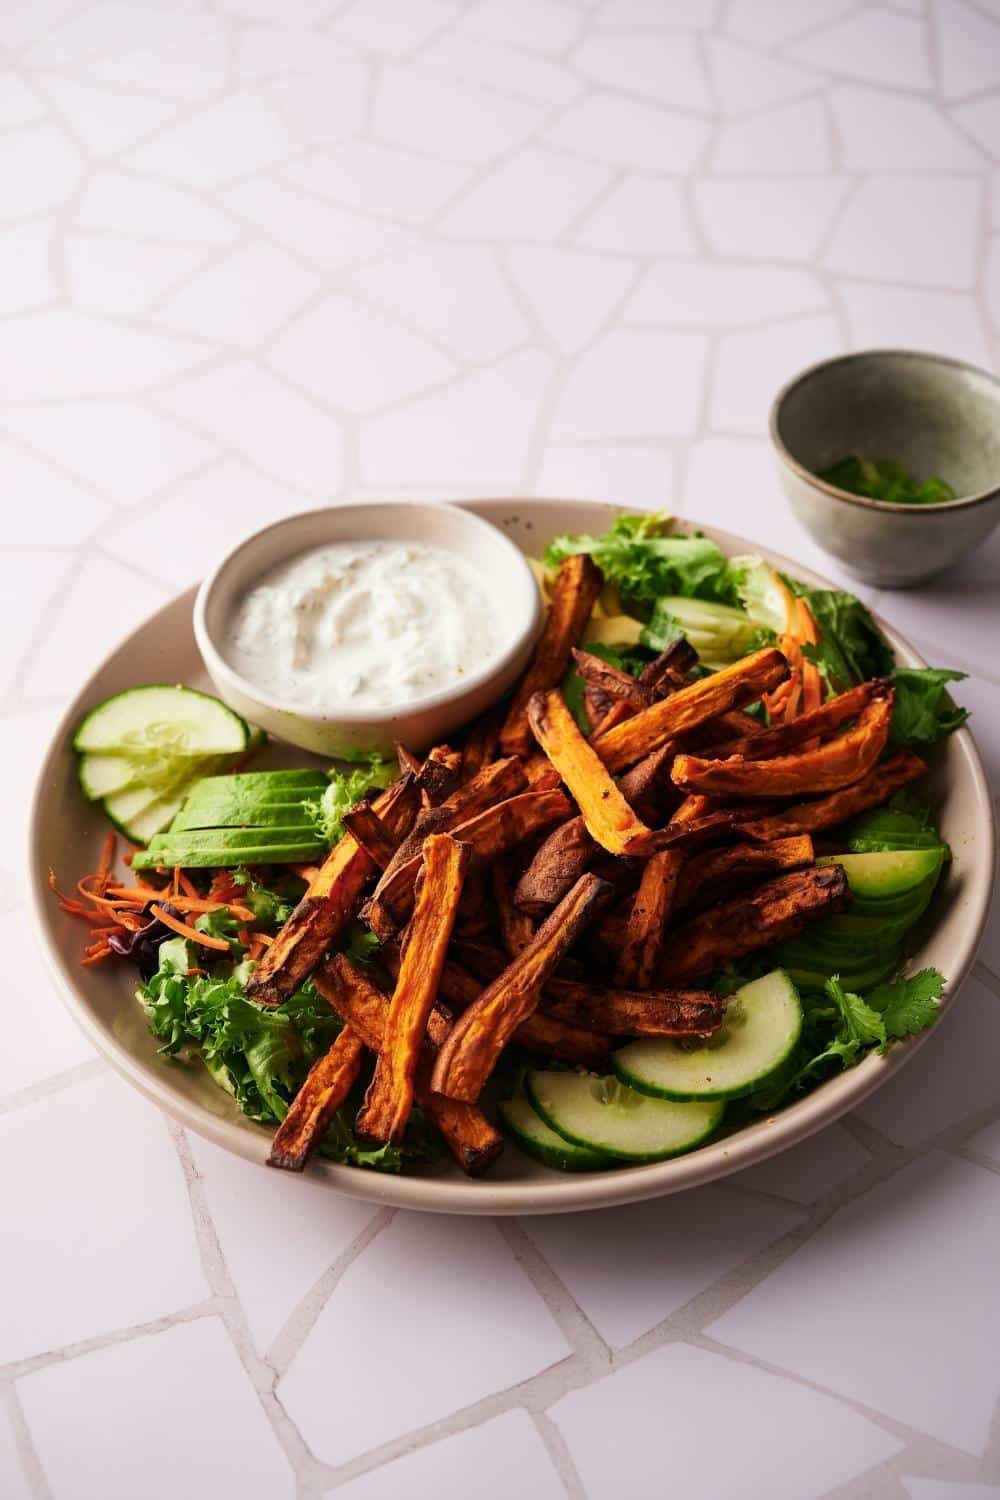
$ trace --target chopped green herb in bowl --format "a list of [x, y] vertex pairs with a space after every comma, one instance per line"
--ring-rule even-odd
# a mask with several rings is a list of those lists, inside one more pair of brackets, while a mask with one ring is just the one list
[[950, 501], [956, 498], [956, 492], [948, 482], [935, 475], [920, 483], [902, 464], [890, 459], [873, 461], [854, 455], [848, 455], [832, 465], [818, 472], [817, 477], [849, 493], [878, 501], [900, 504], [929, 505]]

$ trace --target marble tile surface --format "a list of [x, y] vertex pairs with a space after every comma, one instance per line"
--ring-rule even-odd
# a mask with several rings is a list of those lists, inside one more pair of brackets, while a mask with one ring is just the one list
[[[0, 712], [5, 728], [0, 914], [8, 1015], [0, 1120], [8, 1224], [0, 1302], [0, 1495], [9, 1500], [157, 1500], [178, 1494], [271, 1497], [642, 1500], [675, 1491], [693, 1500], [981, 1500], [1000, 1493], [997, 1252], [1000, 1229], [1000, 909], [956, 1010], [908, 1068], [846, 1121], [720, 1186], [615, 1212], [511, 1223], [396, 1215], [257, 1170], [174, 1128], [102, 1065], [65, 1015], [31, 942], [22, 887], [28, 803], [39, 759], [70, 694], [125, 631], [202, 573], [241, 534], [302, 508], [386, 494], [545, 493], [667, 509], [759, 540], [848, 587], [856, 587], [797, 526], [780, 500], [765, 424], [772, 392], [802, 365], [839, 350], [910, 343], [1000, 369], [1000, 5], [997, 0], [179, 0], [36, 0], [0, 7], [0, 471], [5, 499], [0, 548]], [[863, 595], [935, 662], [957, 667], [993, 790], [1000, 791], [1000, 537], [920, 591]]]

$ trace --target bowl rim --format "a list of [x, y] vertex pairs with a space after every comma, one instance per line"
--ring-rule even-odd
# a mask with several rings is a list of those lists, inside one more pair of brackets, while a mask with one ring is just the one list
[[[333, 723], [366, 727], [376, 724], [397, 725], [403, 712], [409, 718], [459, 701], [505, 672], [540, 628], [541, 596], [525, 557], [507, 535], [474, 513], [446, 502], [411, 499], [376, 500], [305, 508], [256, 530], [229, 550], [197, 587], [191, 616], [197, 646], [210, 676], [253, 703], [276, 714], [316, 724]], [[449, 686], [424, 693], [397, 707], [357, 707], [333, 704], [324, 711], [277, 698], [240, 673], [228, 662], [208, 625], [209, 603], [228, 569], [250, 549], [286, 529], [322, 516], [340, 517], [352, 512], [367, 512], [391, 508], [410, 513], [434, 513], [452, 522], [457, 510], [464, 518], [458, 525], [469, 523], [490, 545], [506, 555], [528, 585], [529, 616], [515, 622], [504, 646], [502, 642], [492, 656]]]
[[1000, 498], [1000, 475], [995, 486], [971, 495], [927, 505], [917, 505], [878, 500], [856, 495], [824, 480], [805, 466], [791, 453], [780, 432], [782, 409], [787, 399], [796, 389], [826, 370], [837, 365], [867, 361], [874, 358], [902, 358], [955, 368], [982, 378], [995, 387], [1000, 401], [1000, 378], [992, 372], [963, 359], [929, 351], [892, 346], [846, 352], [818, 361], [795, 374], [781, 387], [771, 403], [768, 421], [768, 429], [772, 444], [782, 462], [805, 483], [835, 500], [864, 509], [914, 520], [926, 519], [929, 513], [947, 513], [981, 506]]
[[[585, 1211], [652, 1199], [715, 1181], [797, 1144], [847, 1113], [903, 1067], [934, 1032], [934, 1027], [895, 1045], [887, 1056], [872, 1055], [789, 1107], [691, 1153], [655, 1163], [590, 1174], [552, 1174], [543, 1181], [468, 1180], [459, 1176], [392, 1176], [325, 1161], [310, 1166], [310, 1180], [363, 1201], [423, 1211], [475, 1215], [526, 1215]], [[122, 1077], [178, 1124], [257, 1165], [264, 1165], [271, 1135], [250, 1121], [217, 1115], [173, 1086], [168, 1071], [153, 1074], [120, 1037], [104, 1029], [79, 985], [79, 970], [65, 959], [52, 932], [56, 912], [46, 880], [43, 815], [46, 788], [68, 746], [70, 731], [93, 695], [93, 686], [138, 635], [184, 606], [190, 611], [197, 590], [192, 587], [173, 597], [133, 628], [95, 667], [60, 717], [41, 763], [30, 804], [27, 851], [29, 920], [57, 994], [90, 1042]], [[958, 949], [960, 958], [949, 975], [943, 1013], [951, 1011], [973, 964], [989, 913], [996, 862], [995, 812], [983, 765], [971, 733], [963, 727], [950, 738], [962, 754], [982, 816], [976, 828], [985, 841], [979, 879], [972, 888]], [[593, 509], [595, 527], [623, 509], [600, 500], [539, 497], [477, 497], [454, 502], [498, 526], [539, 506], [579, 515], [581, 508]], [[834, 585], [807, 565], [716, 526], [703, 528], [730, 556], [756, 549], [771, 562], [820, 588]], [[908, 641], [876, 615], [893, 648], [918, 665], [927, 665]], [[696, 529], [697, 521], [679, 517], [685, 530]]]

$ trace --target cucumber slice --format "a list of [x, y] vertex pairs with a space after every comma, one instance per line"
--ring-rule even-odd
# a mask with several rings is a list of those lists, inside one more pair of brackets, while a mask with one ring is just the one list
[[143, 786], [141, 774], [133, 762], [122, 756], [85, 754], [78, 758], [77, 768], [80, 785], [87, 800], [95, 801]]
[[645, 1096], [623, 1085], [617, 1078], [559, 1071], [532, 1071], [527, 1075], [526, 1086], [530, 1101], [545, 1123], [571, 1143], [624, 1160], [636, 1162], [655, 1162], [683, 1153], [701, 1144], [717, 1127], [725, 1110], [722, 1102], [677, 1103]]
[[498, 1112], [506, 1128], [522, 1150], [547, 1166], [566, 1172], [575, 1172], [599, 1170], [618, 1165], [614, 1158], [574, 1144], [552, 1130], [541, 1118], [526, 1099], [515, 1099], [498, 1104]]
[[90, 711], [78, 728], [73, 743], [76, 751], [142, 755], [152, 752], [158, 760], [169, 759], [173, 754], [203, 754], [238, 753], [246, 750], [250, 732], [244, 720], [214, 697], [184, 686], [150, 685], [133, 688], [108, 699]]
[[180, 808], [182, 799], [178, 796], [164, 795], [147, 787], [140, 787], [106, 798], [103, 803], [104, 812], [117, 829], [134, 844], [146, 845], [152, 837], [168, 827]]
[[220, 800], [213, 802], [204, 799], [194, 804], [189, 796], [172, 825], [172, 831], [241, 828], [295, 827], [305, 829], [311, 836], [316, 830], [316, 819], [301, 801], [263, 804], [251, 798], [234, 799], [227, 803]]
[[149, 848], [136, 854], [132, 861], [132, 870], [181, 867], [188, 868], [219, 868], [261, 864], [310, 863], [325, 851], [325, 847], [314, 844], [290, 844], [261, 847], [247, 846], [239, 848], [197, 848], [164, 846], [157, 849]]
[[852, 893], [868, 899], [894, 898], [910, 892], [939, 870], [944, 856], [943, 847], [929, 849], [829, 856], [815, 861], [820, 865], [837, 863], [844, 868]]
[[844, 964], [821, 967], [814, 957], [806, 967], [788, 960], [780, 947], [777, 956], [786, 962], [786, 973], [800, 991], [814, 992], [823, 990], [827, 981], [836, 974], [844, 990], [861, 994], [891, 978], [900, 966], [899, 954], [862, 969], [850, 970]]
[[290, 844], [306, 845], [316, 852], [325, 852], [327, 846], [313, 831], [297, 827], [278, 826], [269, 828], [221, 828], [181, 831], [174, 828], [158, 833], [149, 839], [149, 852], [154, 853], [165, 847], [190, 849], [217, 848], [235, 850], [245, 847], [278, 847]]
[[611, 1058], [617, 1075], [627, 1085], [643, 1094], [680, 1101], [738, 1098], [759, 1088], [781, 1067], [797, 1045], [802, 1029], [802, 1007], [793, 984], [782, 970], [776, 970], [736, 990], [727, 1003], [725, 1022], [720, 1031], [691, 1049], [666, 1038], [642, 1038], [619, 1049]]

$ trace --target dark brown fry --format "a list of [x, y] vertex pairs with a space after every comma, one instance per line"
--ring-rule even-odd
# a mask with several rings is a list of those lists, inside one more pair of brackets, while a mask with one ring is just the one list
[[692, 906], [708, 906], [730, 894], [741, 885], [771, 875], [804, 867], [814, 863], [814, 847], [808, 835], [800, 835], [765, 843], [739, 843], [726, 848], [707, 850], [690, 857], [682, 870], [675, 898], [675, 907], [678, 912]]
[[394, 855], [397, 844], [368, 800], [355, 804], [342, 818], [343, 825], [352, 835], [380, 870], [384, 870]]
[[347, 1099], [361, 1070], [365, 1050], [363, 1041], [350, 1026], [345, 1026], [325, 1055], [317, 1060], [292, 1102], [273, 1139], [268, 1158], [268, 1165], [292, 1171], [302, 1171], [324, 1135], [334, 1115]]
[[[296, 907], [262, 957], [247, 984], [247, 994], [262, 1005], [280, 1006], [314, 969], [330, 946], [343, 934], [360, 909], [366, 887], [378, 868], [350, 833], [345, 833], [325, 860]], [[409, 831], [417, 812], [419, 800], [412, 775], [406, 773], [375, 800], [374, 808], [393, 838], [402, 838]]]
[[654, 698], [665, 697], [686, 685], [691, 679], [691, 675], [698, 662], [698, 654], [685, 637], [679, 637], [642, 670], [639, 677], [640, 684], [651, 691]]
[[576, 668], [586, 685], [598, 688], [609, 702], [621, 701], [636, 710], [646, 707], [653, 699], [653, 692], [644, 686], [637, 678], [584, 649], [574, 648], [572, 653]]
[[457, 914], [464, 879], [471, 855], [470, 849], [447, 834], [430, 835], [424, 843], [422, 868], [417, 882], [413, 915], [402, 951], [401, 964], [386, 1023], [383, 1045], [356, 1127], [360, 1135], [377, 1141], [398, 1143], [402, 1139], [414, 1100], [414, 1084], [421, 1048]]
[[644, 865], [639, 887], [632, 901], [623, 943], [615, 970], [615, 985], [640, 991], [648, 991], [653, 984], [665, 927], [669, 917], [684, 857], [681, 851], [667, 849], [654, 854]]
[[442, 803], [456, 790], [460, 783], [461, 753], [446, 745], [439, 745], [431, 749], [417, 774], [416, 783], [425, 808], [435, 807]]
[[570, 664], [572, 648], [579, 642], [603, 583], [601, 572], [589, 557], [579, 554], [563, 559], [553, 585], [549, 614], [531, 662], [517, 687], [500, 734], [500, 747], [503, 753], [527, 756], [531, 752], [533, 741], [527, 718], [527, 705], [534, 693], [551, 689], [562, 680]]
[[673, 763], [672, 780], [681, 788], [720, 797], [753, 798], [832, 792], [861, 779], [873, 768], [887, 743], [894, 699], [893, 687], [886, 682], [862, 709], [853, 728], [815, 748], [760, 761], [745, 759], [710, 760], [690, 755], [678, 755]]
[[601, 687], [594, 683], [585, 682], [583, 692], [583, 709], [590, 734], [605, 721], [615, 702]]
[[534, 923], [529, 915], [515, 905], [513, 897], [512, 874], [508, 860], [498, 860], [493, 863], [490, 871], [493, 897], [502, 940], [509, 956], [514, 959], [532, 941], [534, 934]]
[[[525, 839], [567, 816], [570, 809], [569, 801], [561, 791], [524, 793], [489, 807], [451, 830], [456, 838], [470, 845], [476, 856], [487, 862], [511, 850]], [[374, 930], [381, 936], [406, 920], [412, 905], [414, 885], [420, 862], [419, 856], [387, 870], [376, 890], [368, 907], [369, 919]]]
[[518, 909], [532, 917], [544, 917], [566, 894], [597, 858], [601, 850], [587, 831], [582, 817], [574, 817], [556, 827], [540, 846], [515, 887], [514, 900]]
[[599, 914], [609, 898], [611, 888], [591, 875], [585, 875], [542, 925], [529, 945], [457, 1021], [438, 1056], [433, 1076], [433, 1087], [438, 1091], [473, 1103], [478, 1097], [502, 1050], [520, 1023], [537, 1009], [541, 988], [587, 925]]
[[663, 984], [682, 984], [718, 970], [728, 962], [795, 935], [820, 916], [843, 910], [850, 900], [846, 877], [841, 866], [830, 865], [785, 875], [688, 920], [669, 935], [661, 952], [659, 979]]
[[[503, 1137], [475, 1106], [446, 1099], [431, 1092], [429, 1078], [435, 1053], [433, 1040], [425, 1038], [415, 1085], [416, 1100], [438, 1128], [454, 1158], [468, 1175], [479, 1175], [499, 1156], [503, 1147]], [[336, 955], [316, 975], [316, 986], [322, 996], [361, 1037], [371, 1051], [378, 1053], [383, 1044], [389, 1000], [345, 955]], [[435, 1035], [444, 1035], [448, 1022], [442, 1018], [435, 1026]]]
[[788, 665], [782, 653], [775, 648], [764, 648], [708, 677], [696, 681], [645, 709], [595, 740], [594, 747], [610, 771], [618, 771], [671, 741], [725, 712], [753, 702], [788, 676]]
[[554, 689], [548, 692], [536, 694], [528, 704], [528, 719], [536, 739], [574, 798], [590, 836], [611, 853], [617, 855], [646, 855], [658, 847], [659, 835], [643, 823], [611, 777], [591, 745], [582, 735], [559, 690]]
[[740, 821], [737, 830], [740, 836], [766, 842], [803, 833], [813, 834], [835, 826], [871, 808], [879, 806], [900, 788], [926, 774], [927, 765], [911, 751], [904, 750], [878, 765], [865, 777], [851, 786], [822, 799], [798, 803], [766, 817], [754, 817], [752, 810], [747, 810], [746, 821]]

